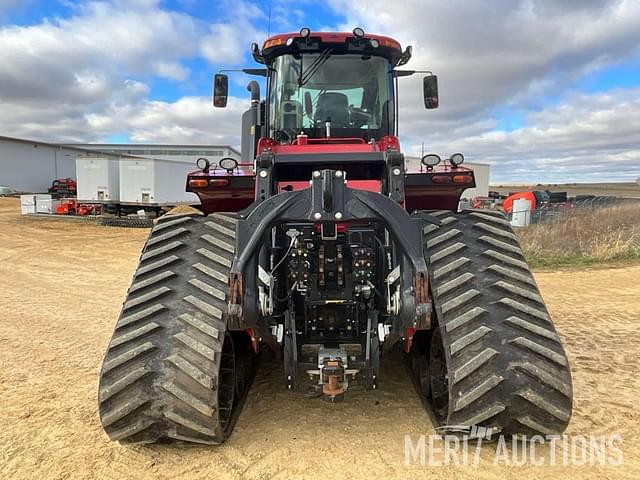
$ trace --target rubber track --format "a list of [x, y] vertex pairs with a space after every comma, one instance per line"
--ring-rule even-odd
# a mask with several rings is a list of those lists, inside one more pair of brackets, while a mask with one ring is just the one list
[[425, 225], [425, 254], [430, 272], [432, 294], [445, 348], [449, 387], [449, 407], [442, 417], [442, 425], [476, 425], [489, 426], [505, 434], [558, 434], [565, 430], [571, 416], [572, 402], [572, 387], [569, 365], [558, 335], [520, 248], [518, 241], [508, 222], [501, 213], [484, 210], [471, 210], [456, 214], [448, 211], [429, 212], [442, 220], [442, 226]]
[[103, 226], [117, 227], [134, 228], [150, 228], [154, 225], [152, 219], [144, 218], [115, 217], [102, 217], [101, 222]]
[[99, 389], [99, 407], [102, 424], [111, 439], [129, 443], [149, 443], [168, 439], [207, 444], [223, 442], [230, 431], [223, 431], [218, 421], [217, 402], [217, 377], [223, 341], [225, 336], [227, 279], [235, 244], [235, 218], [233, 214], [215, 214], [208, 217], [164, 215], [153, 229], [142, 252], [139, 266], [135, 274], [102, 365]]

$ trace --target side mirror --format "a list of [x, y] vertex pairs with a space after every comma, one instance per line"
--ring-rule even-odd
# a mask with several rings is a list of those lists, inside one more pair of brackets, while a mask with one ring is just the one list
[[251, 44], [251, 51], [253, 59], [258, 63], [263, 64], [265, 64], [265, 61], [261, 54], [260, 49], [257, 43], [256, 44], [255, 42]]
[[426, 109], [433, 109], [438, 108], [439, 104], [438, 91], [437, 75], [428, 75], [423, 78], [423, 90], [424, 104]]
[[307, 91], [306, 90], [304, 97], [305, 114], [310, 118], [312, 117], [313, 111], [312, 101], [311, 94]]
[[223, 108], [227, 106], [228, 92], [228, 76], [224, 74], [216, 74], [214, 77], [213, 106], [216, 107]]

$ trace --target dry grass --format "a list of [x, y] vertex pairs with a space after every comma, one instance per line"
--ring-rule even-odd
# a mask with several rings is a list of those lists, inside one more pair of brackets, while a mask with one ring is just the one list
[[605, 262], [640, 259], [640, 204], [636, 202], [592, 211], [579, 211], [567, 217], [551, 222], [533, 225], [518, 232], [522, 246], [529, 261], [534, 266], [582, 265]]

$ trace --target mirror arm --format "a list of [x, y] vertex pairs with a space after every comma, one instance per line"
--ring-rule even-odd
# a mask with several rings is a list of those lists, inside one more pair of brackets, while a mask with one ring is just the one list
[[247, 68], [241, 70], [243, 73], [251, 75], [266, 77], [268, 76], [268, 69], [264, 68], [265, 69], [255, 69]]
[[396, 78], [411, 76], [417, 73], [423, 73], [432, 75], [433, 73], [432, 71], [424, 70], [392, 70], [393, 76]]
[[244, 68], [242, 69], [222, 69], [218, 71], [218, 73], [235, 72], [240, 72], [251, 75], [257, 76], [268, 77], [268, 68]]

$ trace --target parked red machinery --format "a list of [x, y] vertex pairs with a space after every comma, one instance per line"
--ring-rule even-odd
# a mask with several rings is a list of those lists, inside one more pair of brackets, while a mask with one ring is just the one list
[[58, 198], [68, 196], [75, 196], [77, 193], [77, 185], [75, 179], [71, 178], [65, 178], [61, 179], [57, 179], [53, 181], [51, 187], [50, 186], [47, 192]]
[[63, 199], [60, 203], [56, 208], [56, 214], [65, 215], [74, 215], [76, 212], [76, 199]]
[[[379, 369], [381, 352], [400, 342], [410, 363], [418, 392], [429, 402], [442, 431], [479, 425], [507, 434], [558, 434], [565, 429], [571, 414], [571, 378], [566, 355], [512, 229], [502, 213], [482, 210], [456, 211], [462, 191], [475, 185], [473, 171], [462, 166], [463, 155], [453, 153], [444, 163], [437, 154], [424, 155], [420, 168], [407, 169], [398, 138], [398, 81], [419, 71], [400, 69], [411, 59], [411, 46], [403, 50], [396, 40], [354, 29], [352, 33], [315, 33], [304, 27], [300, 32], [270, 37], [262, 47], [252, 44], [253, 58], [265, 68], [244, 69], [245, 73], [266, 77], [267, 95], [262, 100], [258, 82], [250, 81], [251, 106], [242, 119], [243, 162], [227, 157], [215, 165], [203, 158], [198, 160], [199, 170], [188, 175], [186, 189], [199, 195], [203, 216], [186, 213], [161, 216], [147, 241], [102, 366], [99, 393], [100, 420], [112, 440], [144, 444], [169, 439], [203, 444], [221, 443], [230, 435], [251, 383], [256, 352], [271, 349], [283, 362], [285, 388], [295, 390], [305, 384], [327, 401], [339, 401], [353, 382], [372, 390], [385, 385]], [[437, 78], [429, 71], [422, 79], [424, 108], [438, 108]], [[217, 74], [214, 81], [214, 106], [225, 107], [229, 93], [227, 75]]]
[[76, 199], [63, 199], [60, 204], [56, 208], [56, 214], [65, 215], [77, 215], [79, 216], [94, 215], [98, 214], [100, 209], [100, 205], [92, 204], [77, 203]]
[[503, 204], [503, 209], [507, 214], [511, 214], [513, 210], [513, 201], [520, 199], [525, 199], [529, 201], [530, 205], [530, 210], [535, 211], [538, 207], [538, 203], [536, 197], [535, 192], [531, 191], [524, 191], [522, 192], [518, 192], [510, 195], [504, 200]]

